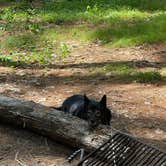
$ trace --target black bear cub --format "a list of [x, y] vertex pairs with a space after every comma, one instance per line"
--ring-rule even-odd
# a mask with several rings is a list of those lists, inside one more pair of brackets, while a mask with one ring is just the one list
[[90, 128], [94, 128], [98, 126], [99, 124], [110, 125], [111, 117], [112, 117], [111, 112], [107, 107], [106, 104], [106, 95], [104, 95], [100, 101], [101, 102], [94, 101], [96, 100], [91, 100], [85, 95], [73, 95], [65, 100], [62, 105], [61, 107], [57, 108], [58, 109], [65, 112], [69, 113], [80, 118], [88, 121]]

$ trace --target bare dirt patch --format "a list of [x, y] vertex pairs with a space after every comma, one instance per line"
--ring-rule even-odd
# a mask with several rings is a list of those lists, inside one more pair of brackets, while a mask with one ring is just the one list
[[[112, 108], [113, 115], [112, 126], [123, 131], [128, 132], [146, 142], [162, 149], [166, 149], [166, 82], [163, 78], [163, 81], [155, 84], [145, 84], [126, 82], [101, 75], [87, 76], [90, 72], [95, 71], [95, 69], [110, 62], [123, 61], [142, 61], [159, 62], [165, 65], [166, 63], [166, 44], [159, 44], [157, 45], [151, 45], [129, 48], [110, 49], [101, 47], [97, 45], [91, 45], [87, 47], [79, 48], [75, 49], [65, 64], [61, 63], [48, 67], [47, 71], [36, 66], [30, 67], [24, 69], [20, 67], [13, 69], [6, 67], [0, 67], [0, 94], [1, 94], [23, 100], [31, 100], [49, 106], [59, 106], [66, 97], [75, 94], [83, 94], [85, 93], [91, 98], [99, 100], [103, 94], [107, 94], [109, 108]], [[44, 137], [25, 131], [21, 129], [17, 129], [1, 124], [0, 127], [0, 150], [0, 165], [11, 165], [9, 166], [19, 165], [19, 161], [27, 165], [53, 165], [62, 165], [66, 157], [72, 150], [67, 147], [58, 144]]]

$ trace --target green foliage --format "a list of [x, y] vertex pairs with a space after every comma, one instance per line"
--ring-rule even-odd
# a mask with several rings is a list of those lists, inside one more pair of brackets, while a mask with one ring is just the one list
[[160, 14], [158, 15], [153, 17], [146, 20], [137, 22], [134, 24], [123, 23], [118, 26], [102, 28], [97, 29], [97, 30], [90, 35], [90, 39], [95, 40], [99, 40], [104, 44], [109, 44], [116, 47], [122, 46], [126, 46], [139, 45], [145, 43], [152, 43], [162, 41], [166, 41], [166, 18], [166, 14]]
[[[112, 0], [108, 3], [114, 8], [119, 8], [124, 7], [132, 9], [135, 9], [136, 8], [140, 10], [152, 10], [150, 11], [159, 10], [164, 10], [166, 9], [166, 5], [165, 0], [155, 1], [157, 0]], [[106, 1], [108, 2], [110, 0]]]
[[21, 1], [16, 3], [15, 6], [16, 9], [19, 10], [29, 10], [33, 8], [31, 3], [25, 0], [21, 0]]
[[14, 12], [9, 8], [5, 8], [7, 9], [4, 9], [2, 14], [0, 14], [0, 20], [3, 20], [8, 22], [12, 22], [14, 17]]
[[41, 28], [39, 24], [33, 23], [32, 24], [28, 24], [27, 27], [28, 30], [34, 33], [40, 33], [42, 29]]
[[30, 58], [27, 63], [31, 62], [32, 63], [41, 64], [39, 65], [51, 64], [53, 60], [54, 61], [55, 61], [54, 57], [53, 57], [49, 54], [43, 54], [45, 53], [41, 54], [40, 52], [36, 52], [35, 54], [35, 52], [31, 54], [30, 57]]
[[12, 2], [12, 0], [0, 0], [0, 3], [8, 2]]
[[65, 10], [84, 11], [87, 7], [88, 6], [93, 7], [96, 5], [105, 10], [109, 8], [115, 9], [124, 8], [124, 7], [127, 8], [134, 9], [136, 8], [140, 10], [165, 10], [166, 8], [165, 0], [155, 1], [157, 0], [110, 0], [90, 0], [72, 1], [64, 0], [59, 3], [55, 3], [55, 1], [53, 0], [49, 0], [51, 1], [45, 1], [45, 2], [44, 6], [45, 10], [56, 10], [54, 11], [61, 10], [61, 11]]
[[156, 81], [160, 81], [162, 78], [161, 74], [160, 73], [155, 71], [150, 71], [152, 72], [137, 72], [133, 74], [131, 78], [136, 82], [144, 83], [148, 83], [151, 82], [151, 83]]
[[67, 58], [69, 56], [70, 50], [69, 46], [67, 44], [63, 43], [60, 45], [60, 54], [63, 59]]
[[17, 52], [11, 52], [11, 55], [1, 55], [0, 58], [0, 64], [3, 65], [13, 67], [22, 66], [22, 67], [36, 63], [35, 64], [43, 65], [50, 64], [55, 61], [55, 57], [52, 55], [50, 51], [46, 50], [45, 49], [43, 53], [42, 51], [42, 53], [38, 51], [34, 52], [33, 52], [30, 54], [21, 53]]
[[156, 81], [160, 81], [162, 78], [161, 74], [159, 72], [155, 71], [138, 71], [140, 70], [126, 63], [117, 63], [119, 62], [111, 64], [106, 65], [103, 69], [104, 69], [104, 72], [111, 72], [111, 75], [114, 77], [121, 78], [119, 79], [124, 79], [130, 81], [142, 83], [151, 83]]
[[34, 48], [34, 43], [36, 39], [35, 36], [29, 33], [28, 34], [18, 35], [8, 36], [10, 37], [6, 38], [7, 39], [3, 41], [1, 45], [1, 48], [10, 49], [16, 48], [19, 49], [24, 49], [28, 50]]
[[55, 12], [43, 12], [45, 11], [41, 12], [40, 16], [41, 22], [46, 23], [55, 23], [58, 17], [58, 14]]
[[104, 71], [109, 72], [107, 71], [111, 71], [113, 75], [116, 75], [121, 77], [125, 77], [131, 74], [134, 70], [135, 69], [127, 64], [123, 63], [114, 63], [112, 64], [107, 65], [104, 67]]
[[12, 56], [7, 56], [1, 55], [0, 58], [0, 62], [5, 62], [6, 63], [10, 62], [12, 58], [10, 57]]
[[13, 68], [18, 66], [23, 65], [23, 62], [19, 61], [15, 59], [16, 60], [12, 59], [15, 58], [13, 56], [5, 55], [1, 55], [0, 58], [0, 65], [8, 66], [9, 67]]
[[[7, 51], [7, 52], [15, 50], [20, 54], [15, 55], [16, 58], [21, 57], [21, 61], [28, 63], [28, 61], [31, 63], [36, 62], [42, 64], [51, 63], [60, 56], [59, 60], [66, 59], [69, 55], [71, 50], [68, 44], [60, 44], [63, 43], [70, 43], [70, 42], [82, 44], [99, 41], [104, 44], [115, 47], [139, 45], [146, 43], [152, 43], [164, 41], [166, 40], [166, 12], [165, 14], [166, 6], [165, 0], [157, 1], [153, 0], [89, 0], [73, 1], [63, 0], [59, 1], [51, 0], [44, 0], [43, 3], [37, 6], [31, 4], [24, 1], [20, 3], [12, 3], [11, 7], [5, 7], [0, 10], [0, 47], [2, 51]], [[131, 75], [132, 71], [131, 66], [119, 66], [119, 69], [111, 69], [122, 75]], [[21, 52], [25, 51], [27, 56], [21, 56]], [[0, 0], [0, 2], [4, 2], [4, 0]], [[52, 56], [54, 53], [55, 57]]]

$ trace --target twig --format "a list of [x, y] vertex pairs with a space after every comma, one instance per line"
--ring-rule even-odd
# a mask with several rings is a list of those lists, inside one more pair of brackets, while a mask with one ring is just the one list
[[18, 151], [15, 156], [15, 160], [19, 165], [24, 166], [28, 166], [25, 164], [21, 161], [17, 159], [18, 157], [19, 151]]

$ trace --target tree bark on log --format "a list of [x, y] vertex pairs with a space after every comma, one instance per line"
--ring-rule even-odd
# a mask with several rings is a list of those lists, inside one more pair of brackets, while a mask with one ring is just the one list
[[112, 128], [100, 125], [95, 131], [89, 131], [88, 123], [85, 121], [71, 115], [67, 113], [62, 112], [31, 101], [26, 101], [18, 100], [0, 95], [0, 122], [10, 123], [27, 129], [33, 130], [33, 131], [48, 137], [56, 141], [73, 147], [80, 148], [84, 148], [88, 152], [89, 152], [95, 149], [99, 146], [104, 142], [109, 139], [112, 134]]

